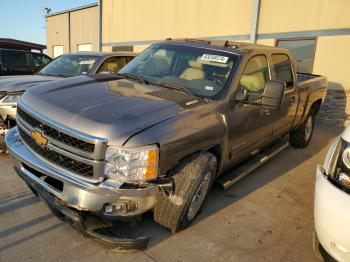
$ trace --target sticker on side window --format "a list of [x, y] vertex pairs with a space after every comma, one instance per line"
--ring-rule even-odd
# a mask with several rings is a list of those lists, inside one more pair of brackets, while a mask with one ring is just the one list
[[214, 87], [210, 86], [205, 86], [205, 90], [213, 91], [214, 89]]
[[228, 59], [228, 57], [224, 56], [209, 54], [204, 54], [201, 56], [201, 60], [206, 61], [216, 62], [221, 63], [227, 63]]

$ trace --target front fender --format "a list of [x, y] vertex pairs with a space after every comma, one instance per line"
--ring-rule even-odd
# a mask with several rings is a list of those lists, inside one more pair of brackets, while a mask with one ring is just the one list
[[214, 113], [206, 110], [206, 112], [195, 112], [191, 111], [180, 114], [175, 117], [160, 123], [130, 138], [124, 146], [128, 147], [152, 144], [158, 144], [160, 149], [160, 154], [159, 175], [164, 175], [184, 158], [189, 155], [209, 148], [213, 146], [219, 145], [222, 152], [226, 152], [227, 136], [227, 128], [224, 119], [220, 113]]

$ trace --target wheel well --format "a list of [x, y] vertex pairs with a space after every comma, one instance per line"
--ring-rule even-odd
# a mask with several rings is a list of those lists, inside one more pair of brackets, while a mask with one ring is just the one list
[[315, 115], [319, 112], [322, 102], [322, 99], [320, 99], [316, 101], [312, 104], [311, 109], [312, 112], [314, 116]]
[[218, 165], [217, 172], [220, 168], [221, 162], [222, 151], [220, 145], [216, 145], [206, 150], [207, 152], [211, 153], [216, 157]]

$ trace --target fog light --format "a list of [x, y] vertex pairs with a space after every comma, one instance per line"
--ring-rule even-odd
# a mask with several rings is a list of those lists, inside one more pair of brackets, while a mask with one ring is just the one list
[[339, 173], [339, 175], [338, 180], [343, 184], [347, 186], [350, 186], [350, 178], [347, 174], [343, 173]]
[[125, 215], [125, 214], [133, 212], [137, 210], [138, 209], [138, 205], [137, 202], [129, 200], [120, 200], [116, 203], [108, 204], [107, 203], [104, 207], [103, 213], [106, 215], [111, 216]]

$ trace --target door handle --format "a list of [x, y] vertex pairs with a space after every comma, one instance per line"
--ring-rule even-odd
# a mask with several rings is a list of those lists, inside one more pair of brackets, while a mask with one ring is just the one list
[[294, 96], [292, 96], [289, 102], [291, 103], [289, 104], [292, 104], [296, 102], [296, 97]]

